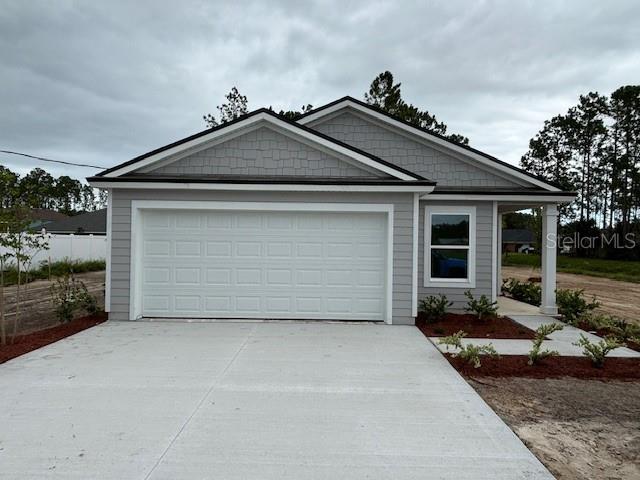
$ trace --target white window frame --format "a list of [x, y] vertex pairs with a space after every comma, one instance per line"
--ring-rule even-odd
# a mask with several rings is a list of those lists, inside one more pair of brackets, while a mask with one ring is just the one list
[[[475, 288], [476, 280], [476, 206], [433, 206], [425, 205], [424, 232], [424, 287], [467, 288]], [[469, 216], [469, 246], [455, 246], [431, 245], [431, 222], [432, 216], [439, 214], [452, 215], [450, 214], [465, 215]], [[440, 248], [468, 250], [468, 258], [467, 279], [435, 278], [431, 278], [431, 250], [434, 248]]]

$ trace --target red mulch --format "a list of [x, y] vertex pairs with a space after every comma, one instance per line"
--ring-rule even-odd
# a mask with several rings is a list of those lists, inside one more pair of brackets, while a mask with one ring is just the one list
[[52, 343], [99, 324], [107, 320], [107, 314], [99, 314], [97, 315], [82, 317], [54, 327], [28, 334], [16, 337], [14, 342], [0, 347], [0, 364], [9, 360]]
[[459, 372], [468, 377], [518, 377], [543, 378], [572, 377], [586, 379], [601, 379], [636, 380], [640, 379], [640, 358], [606, 358], [603, 368], [595, 368], [587, 357], [572, 357], [564, 356], [548, 357], [535, 366], [529, 366], [527, 356], [503, 356], [499, 358], [481, 357], [482, 366], [476, 369], [471, 365], [459, 358], [454, 358], [449, 354], [445, 354], [447, 359]]
[[[597, 335], [604, 338], [605, 336], [610, 335], [610, 332], [606, 329], [601, 328], [596, 330], [592, 329], [590, 325], [586, 323], [582, 322], [578, 324], [578, 328]], [[627, 348], [640, 352], [640, 343], [635, 342], [631, 341], [627, 341], [626, 344]]]
[[533, 339], [535, 335], [533, 331], [507, 317], [497, 317], [479, 321], [473, 314], [458, 314], [448, 313], [442, 321], [431, 324], [426, 324], [419, 314], [415, 324], [423, 333], [426, 337], [437, 337], [451, 335], [461, 330], [467, 333], [468, 338], [520, 339]]

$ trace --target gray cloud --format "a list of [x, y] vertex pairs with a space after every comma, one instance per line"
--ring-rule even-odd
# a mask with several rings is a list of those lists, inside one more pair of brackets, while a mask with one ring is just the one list
[[[250, 107], [297, 108], [309, 102], [317, 106], [349, 93], [360, 98], [375, 74], [389, 68], [403, 84], [404, 98], [436, 114], [453, 131], [469, 136], [472, 145], [515, 164], [526, 150], [528, 141], [548, 118], [567, 109], [582, 94], [594, 89], [605, 94], [624, 84], [637, 83], [640, 78], [640, 22], [640, 5], [636, 2], [511, 2], [507, 1], [463, 2], [353, 2], [344, 0], [329, 2], [214, 2], [201, 1], [97, 2], [39, 2], [5, 1], [0, 12], [0, 147], [65, 160], [110, 166], [204, 128], [202, 114], [213, 111], [234, 84], [249, 98]], [[0, 163], [23, 173], [38, 164], [2, 155]], [[45, 165], [52, 173], [86, 177], [92, 170]]]

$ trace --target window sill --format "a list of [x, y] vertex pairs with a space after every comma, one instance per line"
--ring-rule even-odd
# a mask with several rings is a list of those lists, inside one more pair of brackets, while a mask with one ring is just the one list
[[475, 281], [468, 280], [462, 281], [439, 280], [429, 279], [424, 279], [424, 287], [429, 288], [450, 288], [471, 289], [475, 288]]

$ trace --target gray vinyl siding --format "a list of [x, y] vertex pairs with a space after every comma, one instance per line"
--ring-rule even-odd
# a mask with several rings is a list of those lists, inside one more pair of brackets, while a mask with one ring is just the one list
[[468, 288], [424, 287], [425, 237], [425, 205], [452, 206], [476, 206], [476, 277], [475, 288], [471, 290], [474, 296], [487, 295], [490, 299], [492, 295], [492, 260], [493, 238], [492, 234], [493, 216], [493, 207], [492, 202], [476, 202], [470, 203], [421, 201], [419, 211], [418, 286], [418, 299], [431, 295], [445, 294], [454, 304], [451, 308], [455, 310], [463, 310], [467, 302], [464, 293]]
[[147, 174], [170, 175], [238, 175], [261, 176], [302, 176], [378, 178], [385, 175], [378, 172], [374, 173], [354, 165], [345, 159], [305, 144], [270, 128], [261, 127], [224, 142], [146, 172]]
[[414, 324], [411, 314], [412, 288], [412, 245], [413, 194], [403, 193], [281, 192], [227, 192], [187, 190], [146, 190], [114, 189], [112, 195], [111, 290], [111, 305], [110, 318], [117, 320], [130, 320], [129, 313], [130, 287], [129, 278], [130, 271], [131, 225], [131, 200], [202, 201], [292, 202], [298, 203], [303, 202], [314, 203], [323, 202], [346, 203], [373, 203], [394, 204], [392, 315], [394, 324]]
[[520, 185], [472, 164], [461, 160], [439, 149], [434, 148], [421, 141], [412, 138], [407, 134], [402, 134], [391, 127], [384, 127], [350, 111], [345, 112], [332, 117], [328, 117], [310, 125], [315, 130], [375, 155], [396, 165], [435, 181], [439, 186], [458, 187], [519, 187]]

